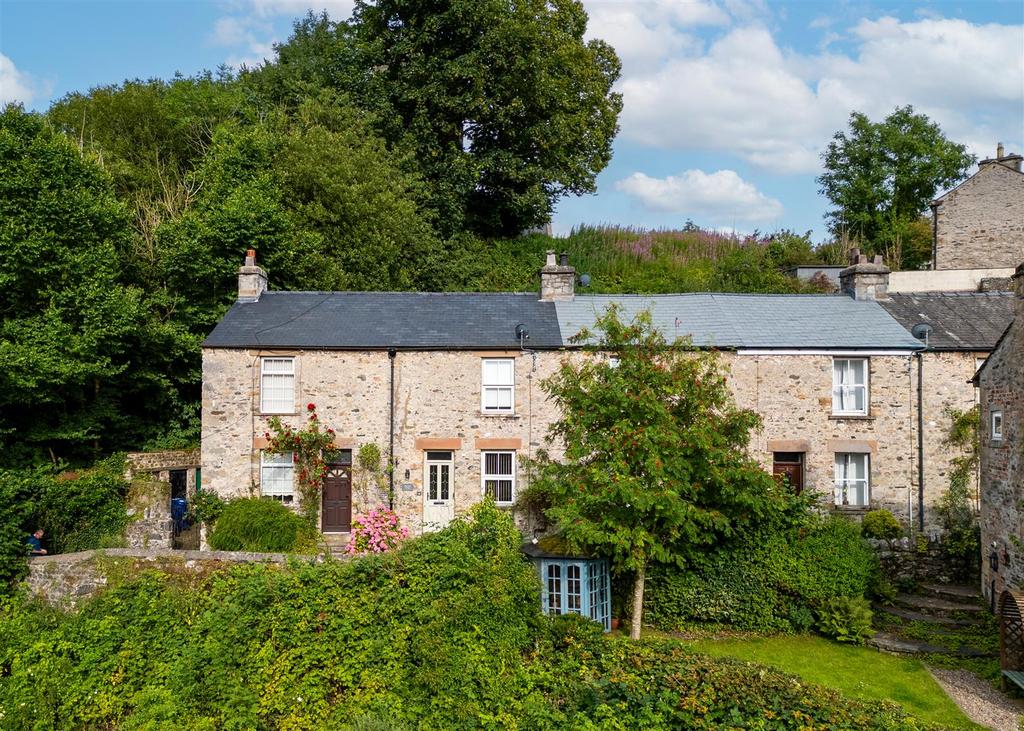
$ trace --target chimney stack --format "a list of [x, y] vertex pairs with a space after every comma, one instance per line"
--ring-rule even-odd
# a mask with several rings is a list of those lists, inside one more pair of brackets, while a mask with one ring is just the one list
[[998, 159], [1004, 157], [1004, 146], [1002, 142], [998, 142], [997, 145], [996, 158]]
[[851, 253], [851, 265], [840, 273], [840, 284], [841, 291], [859, 301], [886, 300], [890, 299], [888, 292], [889, 275], [891, 270], [884, 265], [881, 255], [876, 255], [871, 259], [865, 254], [860, 253], [860, 249], [854, 249]]
[[540, 301], [570, 301], [574, 300], [575, 276], [575, 270], [568, 262], [568, 253], [562, 253], [556, 260], [556, 252], [552, 250], [547, 250], [545, 264], [540, 270]]
[[1003, 143], [999, 142], [997, 145], [995, 157], [982, 160], [979, 163], [979, 168], [994, 165], [1001, 165], [1020, 172], [1022, 167], [1022, 160], [1024, 160], [1021, 155], [1012, 153], [1006, 154]]
[[238, 277], [238, 292], [237, 299], [241, 302], [256, 302], [268, 288], [268, 282], [267, 273], [260, 267], [256, 265], [256, 253], [254, 249], [248, 249], [246, 254], [245, 263], [239, 270]]

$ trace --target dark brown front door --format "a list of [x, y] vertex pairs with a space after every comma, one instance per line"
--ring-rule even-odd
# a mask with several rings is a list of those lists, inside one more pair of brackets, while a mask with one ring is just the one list
[[800, 494], [804, 486], [804, 466], [803, 453], [775, 453], [773, 463], [773, 473], [777, 480], [789, 485], [796, 494]]
[[351, 452], [342, 456], [337, 463], [332, 463], [328, 468], [323, 487], [322, 532], [348, 532], [351, 528], [352, 507], [351, 494]]

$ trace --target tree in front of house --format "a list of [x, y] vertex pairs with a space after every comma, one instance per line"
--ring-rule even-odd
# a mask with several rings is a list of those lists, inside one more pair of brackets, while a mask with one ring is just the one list
[[654, 327], [649, 313], [641, 313], [630, 323], [623, 322], [614, 306], [599, 318], [594, 332], [580, 332], [576, 341], [583, 344], [586, 357], [565, 359], [557, 372], [542, 383], [546, 392], [560, 409], [561, 416], [551, 427], [549, 439], [561, 441], [566, 451], [561, 461], [542, 453], [531, 490], [571, 548], [609, 557], [616, 571], [634, 574], [631, 637], [640, 636], [645, 576], [653, 561], [684, 566], [747, 529], [784, 519], [791, 500], [746, 452], [749, 431], [759, 425], [759, 416], [734, 404], [720, 359], [712, 352], [698, 352], [684, 342], [668, 343]]
[[938, 192], [962, 180], [975, 160], [964, 145], [949, 141], [936, 122], [906, 106], [897, 108], [881, 122], [874, 122], [860, 112], [851, 112], [848, 131], [837, 132], [822, 155], [824, 171], [818, 179], [819, 190], [834, 206], [826, 216], [830, 230], [837, 238], [849, 238], [863, 250], [884, 255], [893, 268], [917, 269], [931, 259], [931, 238], [927, 227], [922, 226], [921, 218]]

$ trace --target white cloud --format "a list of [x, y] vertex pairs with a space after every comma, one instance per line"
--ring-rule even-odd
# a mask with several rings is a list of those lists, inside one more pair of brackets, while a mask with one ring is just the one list
[[[1019, 26], [973, 24], [963, 20], [925, 19], [906, 22], [887, 17], [861, 21], [843, 33], [849, 52], [797, 52], [779, 47], [768, 28], [753, 23], [725, 29], [707, 48], [694, 52], [694, 44], [662, 49], [644, 41], [644, 28], [658, 28], [641, 12], [619, 23], [640, 48], [624, 55], [623, 77], [618, 86], [625, 99], [621, 122], [623, 138], [665, 150], [729, 152], [759, 167], [785, 173], [806, 173], [818, 170], [820, 152], [835, 132], [845, 128], [850, 111], [859, 110], [878, 120], [897, 106], [910, 104], [939, 123], [950, 138], [977, 146], [987, 155], [997, 140], [1019, 145], [1024, 103], [1024, 30]], [[821, 21], [823, 48], [839, 37]]]
[[248, 0], [247, 3], [256, 14], [262, 17], [266, 17], [278, 15], [303, 15], [308, 11], [318, 12], [326, 10], [332, 19], [339, 20], [347, 19], [351, 15], [354, 5], [353, 0]]
[[614, 184], [616, 189], [625, 193], [636, 200], [646, 209], [653, 212], [682, 213], [695, 220], [709, 220], [718, 223], [725, 221], [770, 222], [782, 215], [783, 207], [779, 201], [766, 196], [732, 170], [720, 170], [709, 174], [692, 168], [678, 175], [661, 178], [651, 177], [638, 171]]
[[0, 107], [10, 103], [20, 102], [27, 107], [31, 106], [32, 102], [37, 96], [44, 97], [49, 94], [49, 90], [44, 88], [38, 81], [28, 74], [18, 69], [10, 58], [0, 52]]

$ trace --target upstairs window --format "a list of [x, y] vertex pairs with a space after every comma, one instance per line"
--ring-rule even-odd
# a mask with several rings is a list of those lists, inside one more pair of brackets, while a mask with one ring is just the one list
[[867, 415], [868, 409], [868, 387], [867, 383], [868, 369], [868, 360], [864, 358], [836, 358], [833, 362], [833, 414], [838, 415]]
[[840, 506], [867, 506], [869, 502], [869, 455], [862, 453], [836, 453], [835, 458], [835, 505]]
[[493, 414], [514, 414], [514, 359], [510, 358], [490, 359], [482, 359], [482, 374], [481, 407], [482, 412]]
[[296, 409], [295, 390], [295, 358], [266, 357], [261, 359], [261, 412], [272, 414], [294, 413]]
[[515, 452], [511, 451], [482, 452], [482, 478], [484, 495], [493, 498], [496, 503], [508, 505], [514, 501], [515, 489]]
[[990, 422], [991, 440], [1001, 440], [1003, 437], [1003, 415], [1001, 410], [993, 410], [991, 414]]
[[264, 451], [261, 455], [260, 486], [261, 495], [286, 503], [292, 503], [294, 499], [294, 461], [292, 452], [274, 454]]

